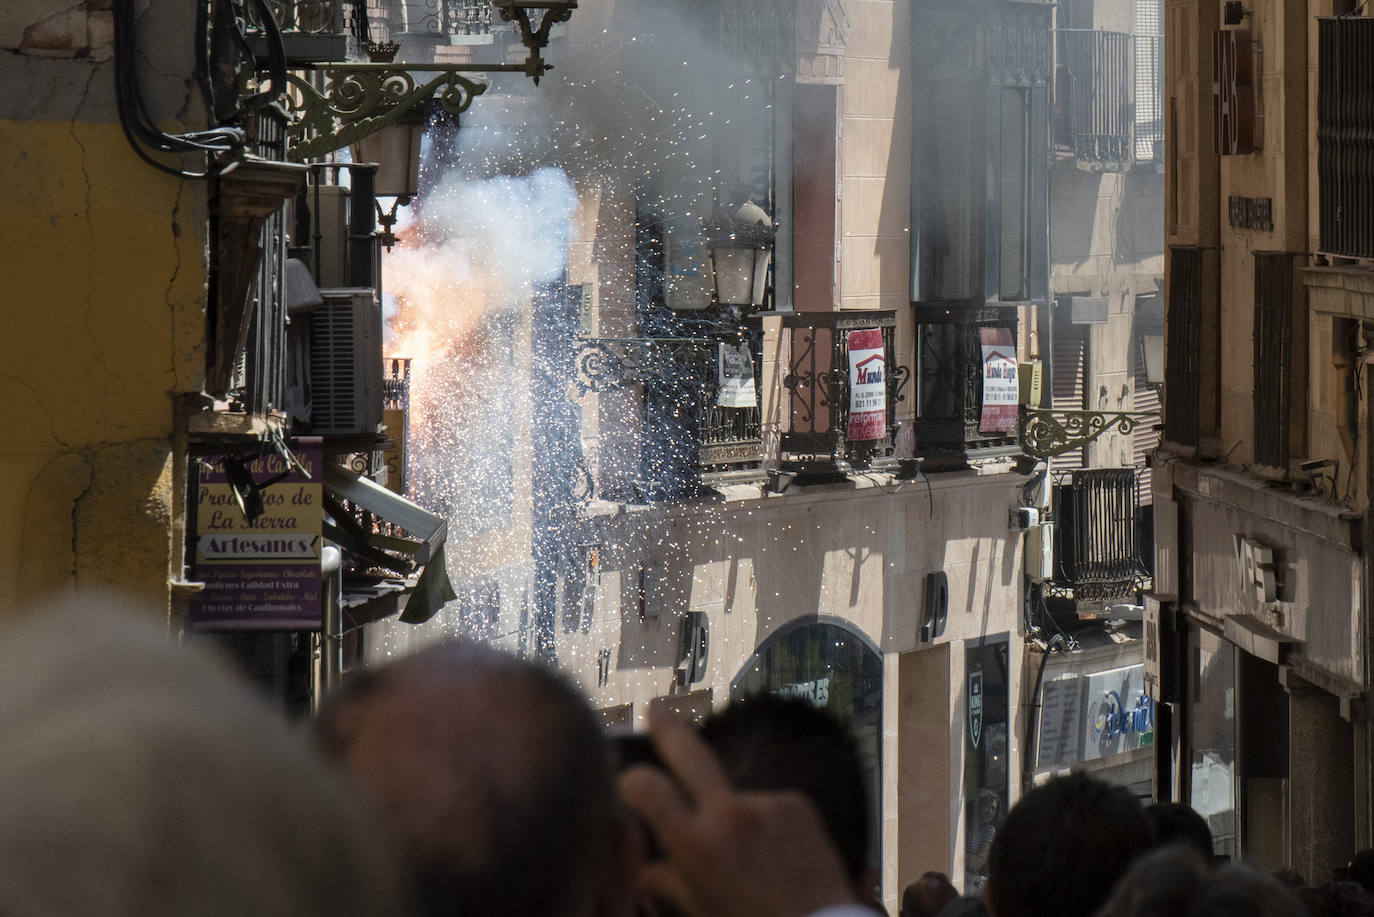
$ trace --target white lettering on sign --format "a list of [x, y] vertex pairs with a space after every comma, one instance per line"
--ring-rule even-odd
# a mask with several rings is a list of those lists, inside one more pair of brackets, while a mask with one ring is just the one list
[[1272, 603], [1278, 601], [1278, 589], [1277, 568], [1273, 549], [1251, 538], [1236, 535], [1237, 556], [1240, 579], [1240, 588], [1242, 593], [1252, 593], [1260, 603]]
[[815, 707], [824, 707], [828, 702], [829, 677], [825, 677], [811, 681], [789, 684], [777, 689], [775, 693], [781, 696], [802, 698], [808, 701]]

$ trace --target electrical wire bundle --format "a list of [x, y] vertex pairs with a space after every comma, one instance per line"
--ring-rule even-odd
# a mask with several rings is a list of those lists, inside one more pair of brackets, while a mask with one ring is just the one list
[[[138, 54], [137, 27], [133, 0], [114, 0], [114, 49], [117, 104], [121, 126], [132, 149], [144, 161], [163, 172], [180, 178], [204, 179], [233, 167], [244, 156], [248, 140], [245, 130], [225, 124], [205, 130], [171, 134], [160, 129], [151, 118], [137, 80], [135, 65]], [[286, 86], [286, 59], [282, 36], [265, 0], [251, 0], [263, 22], [271, 58], [268, 89], [241, 101], [217, 104], [211, 75], [223, 61], [211, 61], [211, 37], [206, 6], [210, 0], [204, 0], [198, 6], [196, 46], [197, 75], [206, 98], [208, 112], [221, 120], [270, 103]], [[241, 21], [230, 7], [231, 0], [220, 0], [216, 26], [218, 50], [236, 57], [226, 68], [236, 78], [241, 60], [254, 64]], [[168, 165], [154, 157], [153, 152], [171, 155], [199, 154], [208, 158], [204, 171], [191, 171]], [[227, 89], [235, 89], [231, 76]]]

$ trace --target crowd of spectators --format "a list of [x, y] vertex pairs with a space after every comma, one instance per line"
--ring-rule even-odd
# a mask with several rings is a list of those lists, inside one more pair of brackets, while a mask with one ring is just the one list
[[[390, 917], [868, 917], [883, 912], [869, 841], [871, 814], [856, 745], [844, 725], [804, 701], [762, 696], [731, 703], [694, 729], [662, 706], [650, 709], [648, 741], [608, 739], [577, 689], [550, 668], [475, 643], [441, 644], [353, 675], [306, 726], [287, 724], [221, 660], [200, 648], [173, 648], [162, 629], [111, 602], [96, 609], [51, 610], [9, 627], [0, 646], [0, 915], [386, 915]], [[1025, 793], [995, 828], [981, 894], [962, 896], [946, 874], [928, 870], [902, 893], [900, 917], [1374, 917], [1374, 851], [1362, 851], [1318, 881], [1215, 860], [1207, 822], [1181, 803], [1142, 806], [1130, 793], [1081, 773], [1053, 779]]]

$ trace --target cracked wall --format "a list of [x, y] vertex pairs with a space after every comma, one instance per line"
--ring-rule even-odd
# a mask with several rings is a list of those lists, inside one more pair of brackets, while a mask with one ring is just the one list
[[[202, 386], [207, 259], [207, 187], [157, 171], [137, 157], [122, 134], [116, 106], [110, 1], [8, 0], [0, 11], [0, 79], [8, 88], [0, 102], [0, 197], [8, 218], [0, 223], [0, 268], [6, 320], [0, 339], [0, 399], [9, 420], [0, 435], [0, 617], [72, 588], [105, 588], [131, 595], [165, 613], [171, 536], [173, 398]], [[178, 129], [172, 116], [198, 110], [199, 94], [191, 78], [194, 5], [157, 0], [139, 3], [139, 81], [153, 115], [165, 129]]]

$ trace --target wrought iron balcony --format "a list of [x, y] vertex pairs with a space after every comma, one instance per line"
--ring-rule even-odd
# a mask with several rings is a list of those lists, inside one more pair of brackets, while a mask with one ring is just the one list
[[960, 468], [973, 458], [1013, 455], [1020, 451], [1013, 423], [1001, 429], [984, 425], [983, 385], [984, 381], [982, 339], [985, 331], [1005, 331], [1013, 342], [1016, 338], [1017, 319], [1015, 306], [951, 307], [924, 304], [914, 307], [916, 323], [917, 398], [915, 432], [917, 454], [926, 460], [926, 468]]
[[1139, 498], [1137, 477], [1135, 468], [1080, 469], [1055, 489], [1055, 578], [1046, 585], [1045, 595], [1094, 606], [1131, 596], [1147, 585], [1148, 575], [1143, 564], [1138, 525]]
[[734, 406], [721, 396], [719, 365], [721, 346], [738, 346], [742, 341], [738, 335], [719, 337], [592, 338], [585, 341], [575, 359], [574, 385], [582, 394], [612, 391], [634, 383], [644, 385], [644, 410], [639, 479], [641, 494], [646, 499], [688, 498], [715, 475], [734, 472], [761, 471], [763, 456], [756, 342], [749, 341], [753, 374], [739, 390], [752, 393], [751, 403]]
[[274, 27], [280, 32], [287, 59], [293, 64], [344, 60], [351, 56], [357, 57], [363, 54], [364, 45], [369, 39], [366, 0], [266, 0], [274, 21], [273, 25], [264, 22], [255, 3], [246, 4], [248, 37], [258, 59], [268, 58], [266, 47]]
[[1132, 35], [1101, 30], [1067, 31], [1062, 35], [1065, 56], [1067, 101], [1072, 148], [1078, 163], [1118, 167], [1130, 164], [1134, 157], [1132, 134], [1134, 118], [1131, 76]]
[[[893, 455], [898, 403], [906, 400], [904, 390], [910, 377], [910, 368], [899, 364], [895, 347], [896, 313], [892, 310], [841, 312], [800, 312], [785, 314], [780, 318], [785, 351], [790, 354], [787, 372], [783, 379], [784, 408], [789, 419], [788, 429], [779, 436], [781, 468], [803, 474], [839, 475]], [[878, 435], [870, 438], [871, 429], [861, 435], [851, 416], [851, 342], [853, 335], [872, 330], [879, 331], [882, 348], [882, 368], [885, 397]]]

